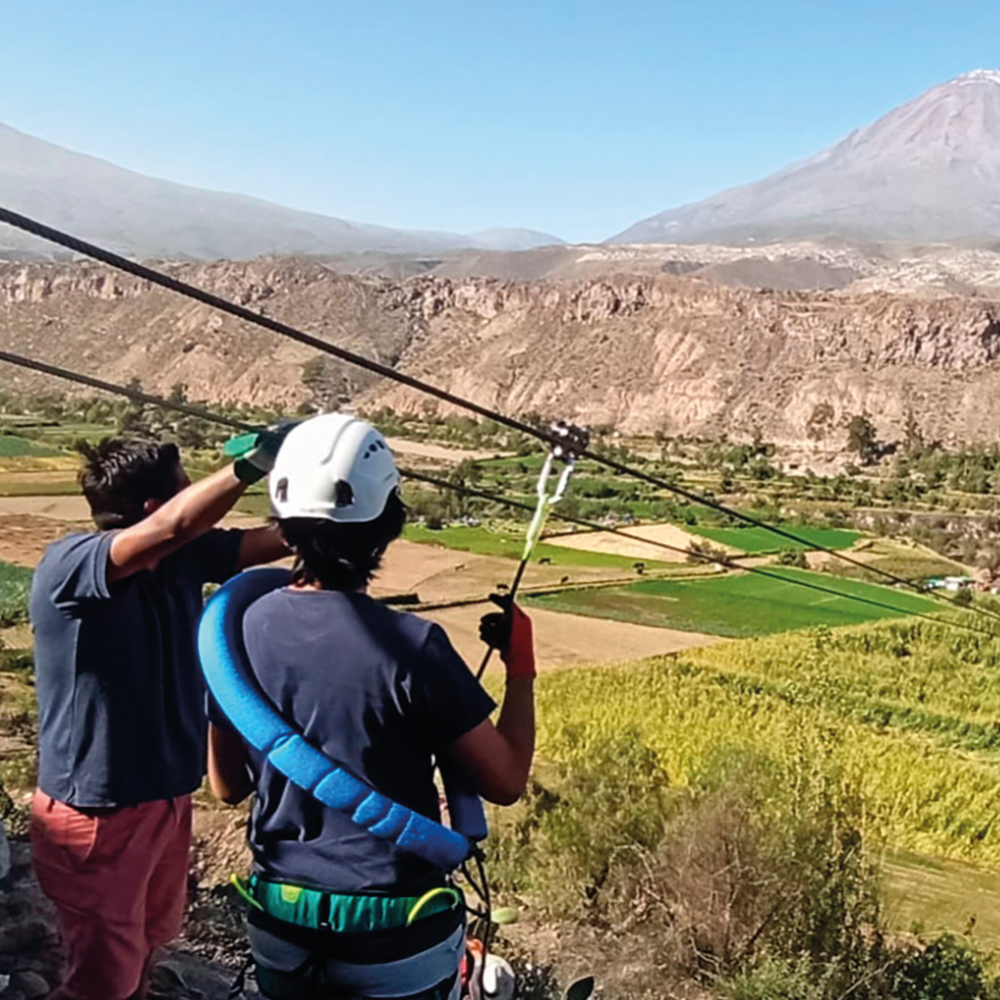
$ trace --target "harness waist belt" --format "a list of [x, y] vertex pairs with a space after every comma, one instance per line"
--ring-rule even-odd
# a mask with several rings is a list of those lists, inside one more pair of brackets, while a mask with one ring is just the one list
[[453, 909], [463, 901], [458, 889], [448, 886], [439, 887], [421, 896], [407, 897], [343, 894], [312, 889], [285, 882], [270, 880], [254, 873], [248, 881], [249, 897], [268, 915], [291, 924], [316, 930], [328, 930], [335, 933], [366, 933], [404, 928], [417, 919], [429, 917]]

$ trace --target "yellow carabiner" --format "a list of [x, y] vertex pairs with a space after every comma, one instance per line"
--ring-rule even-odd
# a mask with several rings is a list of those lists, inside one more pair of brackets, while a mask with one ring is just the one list
[[436, 887], [423, 895], [415, 904], [408, 915], [406, 925], [408, 928], [415, 921], [426, 904], [441, 894], [448, 894], [453, 896], [453, 906], [458, 906], [462, 904], [462, 897], [458, 890], [453, 887]]
[[232, 884], [240, 896], [250, 905], [264, 912], [264, 907], [255, 899], [245, 884], [243, 879], [238, 875], [234, 873], [230, 876], [230, 884]]

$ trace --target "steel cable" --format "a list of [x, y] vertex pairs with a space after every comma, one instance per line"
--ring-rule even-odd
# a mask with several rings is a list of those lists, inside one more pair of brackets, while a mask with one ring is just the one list
[[[954, 627], [995, 637], [993, 632], [955, 621], [942, 621], [926, 613], [901, 609], [895, 606], [799, 579], [769, 572], [759, 567], [744, 566], [729, 557], [696, 552], [564, 514], [555, 508], [551, 514], [564, 522], [599, 532], [607, 532], [639, 543], [697, 559], [707, 563], [723, 565], [732, 570], [749, 573], [830, 595], [881, 608], [903, 616], [920, 617], [941, 626]], [[127, 398], [133, 401], [194, 417], [244, 432], [258, 432], [261, 427], [220, 415], [204, 408], [161, 398], [132, 388], [101, 380], [12, 352], [0, 351], [0, 361]], [[532, 513], [535, 509], [532, 505], [503, 496], [410, 470], [401, 467], [400, 474], [407, 479]], [[962, 607], [962, 611], [983, 615], [986, 609]]]
[[[102, 262], [154, 284], [195, 300], [349, 363], [496, 422], [503, 426], [551, 444], [558, 442], [550, 433], [458, 396], [448, 391], [342, 348], [157, 270], [112, 252], [6, 208], [0, 207], [0, 221], [36, 236]], [[964, 606], [956, 601], [882, 568], [865, 563], [840, 551], [804, 538], [705, 496], [590, 450], [581, 450], [580, 455], [618, 473], [631, 476], [747, 524], [770, 532], [787, 540], [825, 554], [961, 610]], [[980, 613], [1000, 620], [1000, 616], [981, 609]]]

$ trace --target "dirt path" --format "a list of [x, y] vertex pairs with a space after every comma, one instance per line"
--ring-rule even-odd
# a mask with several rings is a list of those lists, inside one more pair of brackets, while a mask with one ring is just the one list
[[[606, 661], [621, 661], [671, 653], [725, 641], [718, 636], [638, 625], [610, 620], [560, 613], [534, 608], [530, 612], [534, 624], [538, 665], [540, 669], [552, 669]], [[441, 624], [466, 662], [477, 668], [484, 654], [484, 647], [478, 635], [479, 619], [494, 605], [484, 603], [458, 608], [451, 608], [425, 612], [425, 616]]]
[[34, 569], [47, 546], [73, 528], [70, 523], [43, 516], [37, 516], [26, 514], [4, 516], [0, 513], [0, 561]]
[[[681, 552], [676, 552], [646, 544], [640, 540], [634, 541], [613, 533], [593, 531], [546, 537], [545, 543], [569, 548], [627, 556], [638, 559], [672, 562], [685, 562], [686, 556]], [[658, 542], [684, 550], [694, 541], [704, 541], [674, 525], [668, 524], [631, 526], [621, 529], [638, 538]]]
[[85, 498], [79, 494], [62, 496], [34, 496], [0, 497], [0, 517], [5, 518], [11, 516], [28, 515], [72, 522], [85, 522], [90, 520], [90, 510]]
[[[514, 560], [499, 557], [479, 555], [445, 548], [400, 540], [392, 544], [372, 587], [372, 593], [377, 597], [416, 592], [423, 604], [475, 598], [484, 598], [501, 584], [509, 586], [516, 567]], [[624, 572], [619, 568], [563, 567], [533, 564], [525, 571], [524, 586], [557, 586], [561, 583], [586, 583], [620, 579]]]
[[503, 456], [510, 453], [494, 450], [480, 450], [455, 447], [391, 437], [386, 439], [394, 453], [421, 458], [425, 458], [457, 463], [467, 460], [483, 460]]

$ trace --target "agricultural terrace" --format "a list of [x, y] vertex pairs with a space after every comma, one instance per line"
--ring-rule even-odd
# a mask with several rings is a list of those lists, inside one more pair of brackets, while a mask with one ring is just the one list
[[[987, 942], [1000, 941], [1000, 875], [957, 866], [968, 863], [1000, 871], [1000, 743], [994, 723], [1000, 711], [1000, 639], [946, 629], [914, 618], [878, 621], [899, 613], [941, 613], [938, 603], [863, 579], [868, 571], [834, 561], [651, 486], [580, 463], [564, 513], [643, 532], [663, 526], [680, 542], [741, 552], [780, 579], [719, 570], [680, 554], [638, 557], [621, 549], [589, 550], [599, 540], [584, 533], [542, 541], [527, 577], [525, 599], [551, 621], [559, 619], [567, 668], [540, 674], [538, 788], [523, 809], [551, 809], [550, 790], [570, 804], [544, 821], [514, 811], [498, 821], [490, 867], [500, 889], [531, 887], [516, 862], [530, 829], [536, 882], [548, 871], [540, 859], [551, 849], [554, 877], [543, 882], [583, 891], [563, 850], [599, 859], [598, 777], [572, 771], [587, 754], [630, 768], [609, 807], [610, 850], [620, 847], [620, 823], [641, 834], [662, 772], [672, 789], [694, 789], [728, 754], [766, 762], [782, 775], [799, 774], [803, 765], [857, 791], [868, 843], [884, 846], [890, 861], [888, 888], [898, 927], [916, 918], [960, 930], [975, 916]], [[691, 441], [624, 442], [597, 434], [596, 447], [656, 475], [717, 497], [826, 549], [851, 548], [855, 558], [913, 579], [968, 570], [963, 536], [935, 526], [922, 533], [914, 511], [987, 504], [959, 492], [967, 482], [938, 477], [935, 488], [907, 493], [908, 510], [898, 510], [878, 471], [823, 477], [784, 474], [764, 446], [719, 447]], [[195, 475], [218, 465], [224, 430], [116, 401], [52, 398], [4, 401], [0, 394], [0, 495], [35, 507], [0, 514], [1, 559], [19, 561], [71, 526], [71, 516], [58, 520], [51, 500], [76, 498], [74, 441], [125, 432], [179, 440]], [[526, 518], [497, 504], [408, 484], [404, 491], [413, 516], [380, 581], [385, 593], [440, 601], [438, 614], [461, 644], [463, 627], [472, 650], [481, 606], [463, 607], [511, 578], [521, 551]], [[502, 428], [461, 418], [403, 417], [383, 411], [376, 419], [407, 463], [453, 481], [532, 504], [542, 454]], [[19, 801], [27, 801], [33, 779], [30, 637], [22, 626], [30, 569], [0, 564], [0, 621], [7, 650], [0, 652], [0, 741], [11, 750], [0, 765], [0, 778]], [[625, 659], [621, 664], [580, 667], [580, 646]], [[267, 496], [257, 487], [239, 505], [244, 515], [267, 516]], [[233, 406], [228, 414], [253, 423], [269, 423], [276, 415]], [[659, 633], [679, 654], [641, 659]], [[837, 591], [830, 595], [793, 585], [793, 578]], [[572, 812], [574, 780], [582, 803], [579, 817]], [[684, 648], [689, 646], [719, 638], [734, 640], [698, 649]], [[642, 643], [625, 641], [628, 627], [642, 632]], [[551, 532], [568, 530], [553, 518]]]
[[[656, 751], [672, 782], [686, 784], [721, 750], [743, 750], [784, 761], [802, 755], [823, 759], [843, 770], [860, 787], [874, 834], [893, 847], [1000, 866], [1000, 830], [994, 822], [1000, 794], [1000, 756], [990, 751], [971, 755], [935, 735], [874, 719], [865, 723], [837, 705], [818, 699], [790, 698], [761, 684], [748, 684], [723, 671], [707, 671], [688, 654], [576, 671], [559, 671], [539, 677], [540, 742], [547, 760], [560, 760], [577, 740], [593, 741], [631, 730]], [[853, 634], [853, 643], [866, 634], [870, 643], [896, 644], [898, 625], [864, 626]], [[847, 671], [856, 669], [854, 652], [832, 648], [827, 656], [831, 685], [836, 685], [842, 661]], [[720, 661], [741, 646], [751, 656], [760, 644], [753, 639], [717, 648]], [[938, 649], [935, 626], [922, 626], [927, 650]], [[791, 645], [787, 662], [806, 652], [811, 636]], [[778, 642], [765, 639], [766, 647], [775, 652]]]
[[538, 678], [540, 745], [550, 767], [627, 735], [654, 751], [672, 786], [697, 783], [727, 755], [769, 762], [777, 774], [793, 774], [804, 765], [834, 775], [861, 797], [866, 838], [888, 858], [888, 886], [892, 917], [903, 928], [916, 918], [935, 928], [945, 924], [957, 929], [977, 920], [985, 942], [1000, 945], [1000, 879], [961, 864], [1000, 869], [1000, 829], [995, 822], [1000, 794], [1000, 747], [993, 722], [1000, 710], [1000, 638], [968, 634], [922, 621], [896, 621], [830, 631], [824, 628], [773, 638], [752, 638], [664, 657], [544, 675]]
[[[766, 571], [780, 578], [772, 580], [756, 574], [736, 573], [704, 580], [645, 580], [624, 586], [596, 589], [569, 590], [527, 598], [530, 605], [548, 610], [622, 620], [640, 624], [708, 633], [728, 637], [758, 636], [818, 626], [842, 626], [915, 612], [934, 613], [941, 611], [941, 605], [917, 595], [877, 585], [784, 567], [768, 567]], [[795, 585], [794, 580], [839, 592], [832, 594]], [[867, 604], [851, 598], [862, 598]]]
[[789, 531], [804, 540], [799, 542], [784, 538], [765, 529], [750, 526], [726, 528], [703, 526], [697, 526], [690, 529], [692, 533], [728, 547], [734, 548], [748, 554], [772, 554], [787, 550], [807, 550], [811, 548], [823, 548], [837, 550], [850, 548], [862, 537], [859, 532], [844, 529], [820, 528], [806, 526], [788, 527]]
[[[524, 546], [524, 528], [508, 525], [495, 527], [455, 525], [433, 530], [424, 524], [411, 524], [406, 526], [403, 536], [408, 540], [428, 545], [435, 545], [480, 555], [498, 556], [516, 560], [521, 558]], [[533, 559], [555, 566], [577, 566], [619, 570], [623, 572], [635, 572], [636, 558], [581, 548], [571, 548], [542, 542], [535, 547]], [[644, 567], [651, 570], [671, 570], [671, 563], [644, 559]]]

